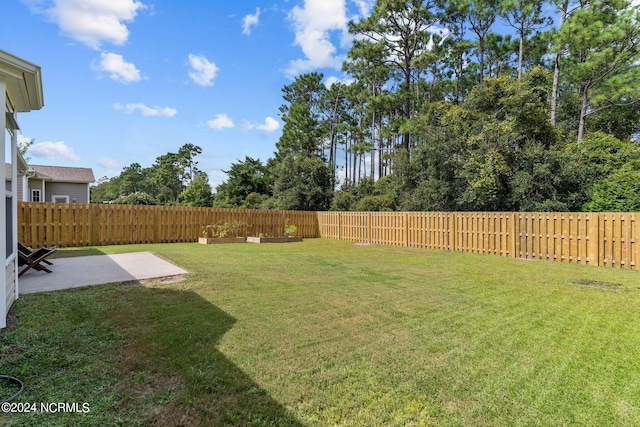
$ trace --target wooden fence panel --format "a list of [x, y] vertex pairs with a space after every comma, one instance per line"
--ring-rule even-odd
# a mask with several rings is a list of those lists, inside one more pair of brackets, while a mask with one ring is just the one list
[[120, 244], [188, 242], [197, 241], [204, 225], [236, 221], [246, 224], [245, 233], [260, 233], [278, 236], [284, 233], [285, 218], [290, 225], [297, 226], [297, 234], [306, 237], [318, 237], [320, 233], [316, 212], [202, 208], [171, 206], [105, 205], [21, 202], [18, 205], [18, 235], [21, 242], [29, 246], [37, 247], [54, 245], [60, 247], [113, 245]]
[[20, 241], [30, 246], [94, 246], [115, 244], [189, 242], [196, 241], [204, 225], [236, 221], [246, 224], [244, 234], [283, 235], [285, 221], [297, 227], [298, 235], [384, 245], [459, 251], [522, 258], [636, 269], [640, 260], [640, 226], [637, 213], [582, 213], [560, 212], [548, 213], [514, 212], [322, 212], [276, 211], [155, 206], [67, 204], [20, 202], [18, 206], [18, 236]]
[[[336, 239], [349, 241], [357, 243], [370, 243], [369, 231], [369, 213], [357, 212], [323, 212], [318, 214], [331, 219], [332, 223], [331, 234], [319, 234], [325, 238]], [[325, 221], [319, 222], [322, 228]]]
[[599, 261], [599, 265], [624, 268], [637, 268], [638, 256], [638, 239], [639, 233], [637, 221], [637, 214], [633, 213], [600, 213], [599, 223], [598, 244], [600, 245], [598, 253]]
[[637, 269], [640, 261], [640, 221], [637, 213], [507, 212], [318, 212], [319, 237], [385, 245], [460, 251], [482, 254], [490, 254], [523, 259], [531, 259]]
[[407, 225], [406, 236], [406, 246], [410, 247], [432, 249], [451, 250], [453, 245], [452, 241], [454, 237], [452, 221], [452, 214], [445, 212], [410, 212], [404, 214], [404, 220]]

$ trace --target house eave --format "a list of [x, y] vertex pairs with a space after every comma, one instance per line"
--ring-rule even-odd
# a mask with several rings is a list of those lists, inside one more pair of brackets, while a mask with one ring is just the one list
[[36, 65], [3, 50], [0, 50], [0, 78], [6, 81], [6, 91], [10, 102], [15, 112], [26, 112], [41, 109], [44, 105], [42, 82], [41, 68]]
[[17, 152], [17, 168], [18, 174], [23, 174], [29, 171], [29, 166], [20, 152]]

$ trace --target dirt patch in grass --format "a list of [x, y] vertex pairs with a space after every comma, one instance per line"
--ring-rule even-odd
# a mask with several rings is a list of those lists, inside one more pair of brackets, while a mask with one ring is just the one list
[[604, 289], [614, 290], [618, 290], [623, 288], [623, 286], [619, 284], [612, 283], [593, 280], [575, 280], [571, 283], [579, 285], [592, 287]]
[[123, 282], [122, 281], [121, 285], [126, 286], [146, 286], [157, 285], [172, 284], [182, 282], [186, 279], [186, 275], [174, 275], [172, 276], [166, 276], [154, 278], [134, 280]]
[[181, 282], [185, 280], [185, 275], [176, 275], [172, 276], [167, 276], [155, 278], [147, 279], [143, 279], [138, 282], [143, 285], [164, 284], [168, 284], [177, 283]]

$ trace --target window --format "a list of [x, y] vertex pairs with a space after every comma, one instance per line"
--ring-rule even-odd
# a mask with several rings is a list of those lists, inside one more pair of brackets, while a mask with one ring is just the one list
[[34, 202], [40, 202], [41, 200], [41, 190], [37, 189], [32, 189], [31, 192], [31, 201]]
[[52, 196], [52, 202], [57, 203], [68, 203], [69, 201], [69, 196], [65, 196], [56, 195]]

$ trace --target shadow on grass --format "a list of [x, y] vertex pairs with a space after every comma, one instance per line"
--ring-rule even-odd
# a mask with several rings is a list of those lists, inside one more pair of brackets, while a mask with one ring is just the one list
[[128, 395], [125, 401], [133, 409], [145, 408], [146, 418], [145, 423], [168, 425], [277, 425], [296, 426], [301, 425], [291, 414], [222, 353], [218, 350], [217, 345], [226, 332], [232, 328], [236, 320], [228, 314], [194, 292], [137, 286], [124, 286], [123, 291], [114, 296], [116, 304], [112, 313], [119, 327], [129, 336], [128, 343], [116, 352], [121, 361], [119, 378], [127, 378]]
[[145, 425], [182, 426], [301, 426], [293, 415], [218, 349], [221, 340], [236, 322], [234, 318], [193, 291], [170, 289], [159, 281], [142, 284], [135, 282], [96, 286], [22, 296], [11, 309], [8, 327], [0, 332], [0, 373], [13, 375], [24, 381], [26, 391], [14, 402], [87, 402], [91, 409], [88, 413], [59, 412], [51, 414], [40, 412], [0, 414], [0, 425], [41, 426], [73, 425], [78, 426], [108, 425], [139, 426]]

